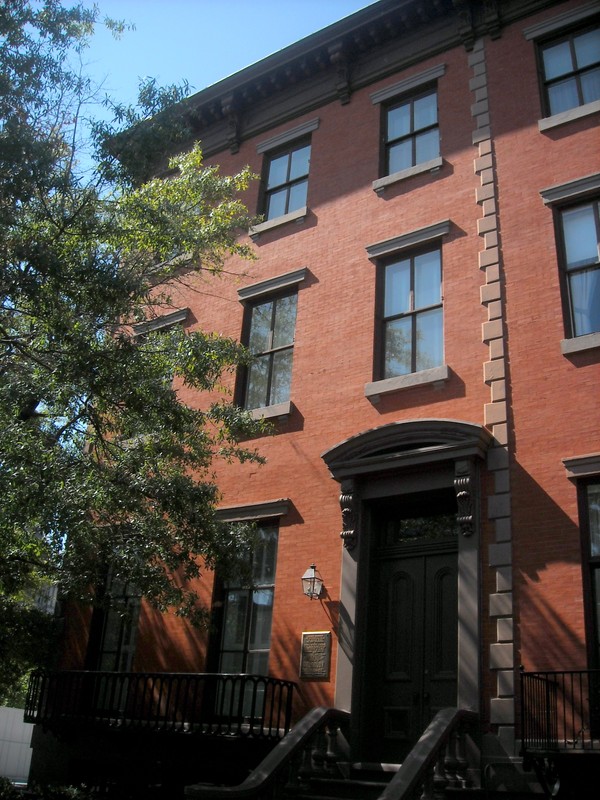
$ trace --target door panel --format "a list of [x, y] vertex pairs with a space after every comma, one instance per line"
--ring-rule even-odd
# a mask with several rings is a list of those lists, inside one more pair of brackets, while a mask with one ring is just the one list
[[366, 645], [366, 672], [364, 684], [361, 732], [361, 757], [368, 760], [400, 763], [439, 709], [456, 705], [457, 685], [457, 551], [446, 543], [401, 555], [397, 547], [392, 555], [387, 548], [380, 549], [373, 560], [371, 581], [372, 589]]

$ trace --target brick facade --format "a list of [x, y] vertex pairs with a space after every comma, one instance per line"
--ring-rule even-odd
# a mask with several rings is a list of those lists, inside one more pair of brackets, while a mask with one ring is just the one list
[[[565, 331], [554, 205], [543, 202], [542, 190], [600, 173], [599, 107], [590, 102], [588, 113], [542, 130], [535, 27], [596, 21], [597, 3], [569, 2], [496, 3], [471, 21], [446, 3], [426, 35], [413, 19], [404, 34], [407, 56], [384, 59], [396, 42], [385, 42], [340, 71], [336, 59], [292, 88], [271, 89], [235, 121], [235, 146], [226, 146], [225, 121], [198, 131], [206, 143], [206, 162], [230, 174], [246, 164], [261, 175], [266, 141], [311, 122], [311, 156], [306, 215], [253, 235], [257, 262], [230, 261], [220, 278], [198, 274], [173, 287], [174, 307], [189, 308], [188, 325], [239, 339], [245, 311], [238, 290], [304, 268], [298, 295], [289, 416], [273, 420], [274, 433], [253, 442], [266, 460], [264, 466], [217, 464], [216, 472], [224, 509], [288, 498], [289, 510], [280, 520], [269, 673], [298, 682], [297, 717], [314, 705], [349, 704], [358, 697], [352, 669], [360, 659], [360, 642], [344, 643], [343, 631], [361, 632], [361, 606], [367, 605], [363, 543], [350, 558], [341, 538], [340, 478], [333, 479], [322, 454], [353, 438], [388, 424], [451, 420], [479, 427], [489, 439], [484, 458], [466, 456], [475, 469], [470, 483], [476, 532], [459, 547], [459, 564], [475, 564], [476, 583], [469, 626], [475, 631], [479, 663], [462, 669], [470, 700], [510, 754], [514, 752], [517, 668], [583, 668], [588, 665], [590, 622], [585, 620], [577, 488], [561, 460], [600, 452], [600, 342], [565, 356], [561, 350]], [[389, 391], [374, 366], [378, 247], [443, 222], [447, 232], [433, 238], [442, 250], [444, 363], [448, 375]], [[379, 186], [382, 109], [379, 93], [432, 72], [437, 75], [441, 165]], [[179, 621], [142, 609], [134, 669], [196, 672], [206, 670], [208, 638]], [[328, 679], [299, 680], [301, 637], [305, 631], [331, 631], [333, 645]], [[365, 514], [373, 490], [361, 471], [351, 491], [361, 541], [368, 535]], [[316, 563], [325, 583], [325, 594], [316, 602], [301, 595], [300, 577], [310, 563]], [[351, 34], [349, 21], [297, 45], [332, 54], [335, 40]], [[363, 36], [371, 16], [390, 11], [392, 3], [382, 0], [352, 18]], [[416, 461], [387, 480], [427, 483]], [[256, 78], [251, 68], [224, 82], [233, 93]], [[260, 207], [258, 180], [243, 198], [251, 211]], [[181, 401], [199, 406], [209, 401], [180, 387]], [[200, 581], [207, 604], [211, 602], [213, 576], [207, 572]], [[281, 53], [261, 63], [266, 75], [280, 68]], [[233, 396], [235, 375], [223, 379]], [[301, 59], [302, 53], [291, 50], [289, 61]], [[366, 384], [382, 387], [365, 396]]]

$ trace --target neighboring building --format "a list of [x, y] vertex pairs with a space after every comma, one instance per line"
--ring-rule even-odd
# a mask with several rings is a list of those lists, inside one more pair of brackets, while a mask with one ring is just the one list
[[[201, 590], [214, 612], [215, 629], [205, 637], [178, 619], [160, 616], [142, 604], [137, 628], [94, 618], [89, 637], [71, 636], [63, 663], [70, 669], [132, 669], [138, 672], [256, 673], [296, 682], [293, 719], [323, 704], [351, 711], [352, 758], [370, 762], [401, 762], [438, 708], [455, 705], [479, 712], [486, 777], [500, 785], [502, 764], [518, 756], [521, 737], [519, 671], [584, 670], [600, 669], [600, 134], [600, 2], [539, 0], [382, 0], [195, 95], [189, 102], [207, 162], [230, 174], [248, 163], [261, 177], [244, 199], [265, 218], [250, 231], [259, 259], [251, 265], [232, 260], [221, 279], [192, 277], [172, 290], [178, 314], [166, 321], [242, 339], [257, 356], [254, 365], [228, 382], [237, 402], [274, 422], [274, 434], [255, 441], [267, 464], [219, 464], [223, 520], [256, 520], [263, 535], [252, 587], [224, 585], [218, 575], [204, 574]], [[303, 597], [300, 578], [314, 564], [325, 583], [318, 601]], [[181, 388], [184, 403], [206, 402]], [[70, 617], [65, 630], [77, 631], [82, 620]]]

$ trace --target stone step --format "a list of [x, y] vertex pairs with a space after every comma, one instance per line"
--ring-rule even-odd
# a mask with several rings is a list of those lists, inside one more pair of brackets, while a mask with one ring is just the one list
[[313, 778], [310, 782], [311, 797], [324, 795], [339, 798], [348, 798], [351, 800], [376, 800], [381, 794], [387, 786], [387, 782], [352, 778], [348, 779], [341, 778], [337, 779], [317, 778]]

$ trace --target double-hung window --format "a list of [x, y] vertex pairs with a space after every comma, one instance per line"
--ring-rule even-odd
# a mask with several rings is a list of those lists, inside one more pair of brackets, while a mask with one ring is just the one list
[[562, 257], [570, 333], [574, 337], [600, 332], [600, 216], [598, 199], [559, 210], [559, 220], [562, 243]]
[[540, 54], [546, 115], [555, 115], [600, 99], [600, 26], [596, 26], [564, 35], [540, 45]]
[[103, 671], [130, 671], [133, 662], [141, 601], [141, 595], [134, 586], [126, 580], [118, 579], [113, 575], [113, 569], [108, 568], [103, 593], [106, 598], [110, 597], [110, 603], [104, 608], [94, 608], [86, 657], [86, 668]]
[[223, 614], [219, 661], [219, 673], [249, 673], [263, 675], [268, 674], [268, 665], [270, 648], [278, 538], [278, 526], [274, 524], [257, 526], [256, 541], [252, 557], [251, 575], [248, 581], [241, 582], [234, 579], [224, 582]]
[[441, 366], [443, 362], [443, 339], [442, 276], [441, 251], [440, 246], [422, 251], [405, 254], [382, 265], [383, 310], [381, 323], [382, 355], [382, 375], [384, 379]]
[[389, 175], [409, 169], [419, 164], [433, 160], [440, 156], [440, 143], [436, 88], [432, 88], [416, 95], [391, 104], [384, 108], [384, 118], [385, 174]]
[[292, 366], [297, 304], [297, 292], [264, 300], [253, 305], [250, 309], [248, 347], [254, 359], [248, 368], [244, 406], [247, 410], [280, 404], [288, 401], [290, 397]]
[[566, 355], [600, 347], [600, 173], [593, 173], [562, 184], [553, 185], [539, 191], [543, 202], [552, 209], [555, 218], [565, 334], [565, 339], [561, 341], [561, 350]]
[[265, 167], [265, 179], [264, 212], [266, 221], [271, 220], [299, 210], [307, 205], [308, 177], [309, 173], [311, 146], [310, 141], [299, 142], [290, 145], [284, 149], [268, 156]]
[[308, 185], [312, 145], [312, 135], [319, 127], [319, 118], [313, 118], [262, 141], [257, 144], [257, 153], [263, 156], [262, 181], [258, 207], [258, 212], [264, 217], [264, 221], [251, 226], [250, 236], [254, 238], [281, 225], [303, 220], [308, 214]]
[[308, 274], [305, 267], [245, 287], [237, 291], [240, 299], [246, 305], [243, 340], [252, 356], [251, 362], [240, 376], [238, 387], [239, 404], [248, 410], [260, 410], [260, 416], [281, 416], [289, 413], [299, 285]]
[[442, 63], [371, 93], [371, 100], [374, 105], [381, 105], [381, 138], [380, 177], [373, 182], [373, 190], [381, 194], [387, 186], [421, 173], [438, 171], [443, 165], [440, 144], [440, 131], [438, 113], [438, 81], [444, 76], [446, 68]]
[[375, 324], [375, 358], [372, 381], [365, 384], [365, 395], [372, 403], [378, 403], [381, 397], [404, 389], [429, 384], [439, 386], [450, 378], [450, 371], [444, 360], [442, 269], [442, 238], [450, 232], [452, 224], [448, 219], [366, 246], [367, 253], [377, 266], [377, 280]]
[[539, 130], [544, 131], [597, 112], [600, 108], [600, 33], [598, 7], [596, 3], [584, 3], [533, 24], [522, 30], [526, 39], [534, 42], [538, 58], [543, 118], [538, 120]]

